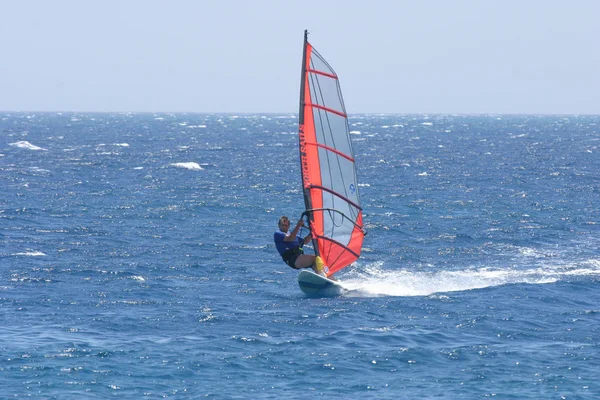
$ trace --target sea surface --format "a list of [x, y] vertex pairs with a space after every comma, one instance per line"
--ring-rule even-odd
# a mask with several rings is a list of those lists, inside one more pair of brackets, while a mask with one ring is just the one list
[[361, 259], [336, 277], [351, 289], [339, 298], [308, 298], [297, 288], [296, 273], [282, 262], [272, 241], [278, 218], [286, 214], [294, 223], [303, 210], [297, 143], [297, 115], [0, 113], [0, 397], [45, 399], [168, 398], [249, 399], [482, 399], [599, 399], [600, 390], [600, 116], [434, 115], [352, 115], [350, 121], [367, 234]]

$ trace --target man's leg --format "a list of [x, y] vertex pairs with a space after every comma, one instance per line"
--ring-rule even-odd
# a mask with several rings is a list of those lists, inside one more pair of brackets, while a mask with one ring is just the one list
[[297, 269], [308, 268], [312, 268], [316, 274], [325, 276], [325, 273], [323, 271], [322, 261], [319, 263], [322, 265], [317, 265], [315, 255], [302, 254], [298, 256], [295, 262], [295, 266]]
[[297, 269], [301, 269], [311, 267], [314, 265], [315, 261], [315, 257], [314, 255], [306, 254], [302, 254], [297, 257], [297, 258], [295, 262], [295, 266]]

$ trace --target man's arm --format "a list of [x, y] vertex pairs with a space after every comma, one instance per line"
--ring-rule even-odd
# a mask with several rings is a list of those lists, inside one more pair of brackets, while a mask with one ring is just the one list
[[289, 235], [284, 238], [285, 243], [286, 242], [290, 242], [295, 240], [297, 236], [298, 232], [303, 225], [304, 227], [304, 223], [302, 219], [300, 219], [297, 224]]

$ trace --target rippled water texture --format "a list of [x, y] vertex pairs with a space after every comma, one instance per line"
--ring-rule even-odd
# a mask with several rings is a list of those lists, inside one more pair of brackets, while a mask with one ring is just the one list
[[4, 113], [0, 115], [0, 382], [5, 398], [259, 398], [263, 399], [346, 398], [443, 398], [594, 399], [600, 397], [599, 270], [600, 116], [409, 116], [353, 115], [350, 121], [368, 234], [361, 259], [337, 276], [351, 290], [339, 298], [305, 298], [297, 287], [296, 272], [283, 265], [271, 240], [278, 218], [285, 213], [293, 220], [302, 212], [295, 115], [265, 115]]

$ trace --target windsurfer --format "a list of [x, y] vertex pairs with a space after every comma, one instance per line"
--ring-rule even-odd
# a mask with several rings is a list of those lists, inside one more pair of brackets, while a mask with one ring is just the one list
[[324, 267], [322, 259], [318, 256], [308, 254], [304, 254], [302, 246], [310, 242], [311, 236], [309, 235], [304, 238], [299, 237], [298, 233], [300, 228], [304, 226], [304, 222], [301, 218], [292, 231], [289, 233], [290, 222], [287, 216], [282, 216], [279, 220], [278, 224], [279, 230], [274, 233], [274, 240], [278, 251], [286, 264], [295, 269], [311, 268], [318, 274], [325, 276], [323, 271]]

